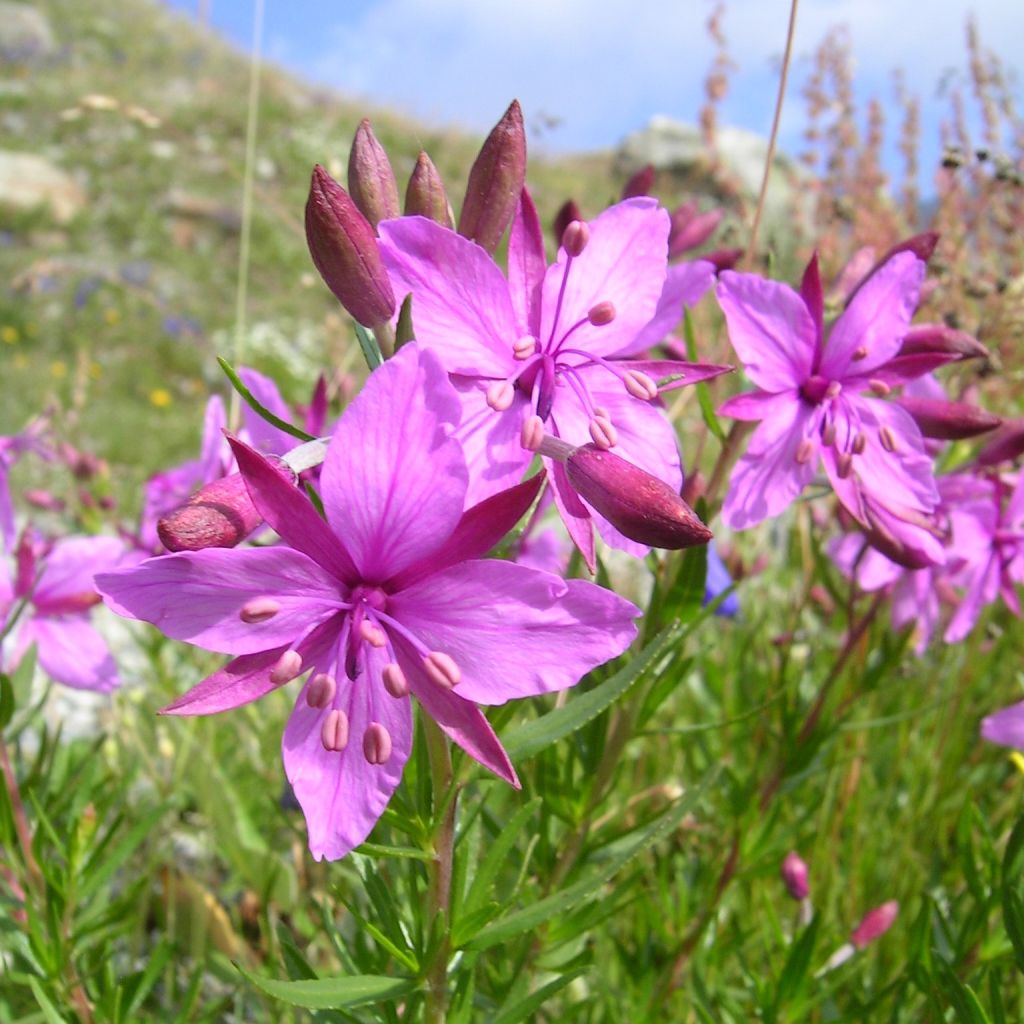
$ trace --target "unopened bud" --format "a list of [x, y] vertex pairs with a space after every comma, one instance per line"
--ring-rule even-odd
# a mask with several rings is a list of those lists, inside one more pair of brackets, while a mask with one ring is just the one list
[[927, 262], [933, 253], [938, 242], [939, 236], [937, 232], [926, 232], [911, 237], [895, 245], [884, 254], [850, 291], [846, 299], [847, 306], [859, 291], [868, 281], [871, 277], [895, 256], [904, 252], [910, 252], [923, 262]]
[[407, 216], [418, 215], [427, 217], [447, 228], [454, 228], [454, 222], [450, 205], [443, 182], [434, 164], [425, 152], [421, 152], [407, 186], [404, 211]]
[[386, 152], [373, 133], [369, 120], [364, 118], [360, 123], [354, 137], [348, 164], [348, 187], [352, 199], [375, 230], [381, 220], [397, 217], [400, 211], [396, 180]]
[[580, 207], [574, 200], [569, 199], [561, 207], [555, 217], [552, 228], [555, 237], [560, 243], [566, 229], [571, 222], [584, 220]]
[[740, 248], [724, 248], [708, 253], [703, 254], [700, 258], [705, 261], [712, 263], [717, 274], [723, 271], [732, 269], [744, 255], [744, 249]]
[[515, 99], [485, 141], [469, 175], [466, 193], [458, 223], [458, 232], [482, 246], [489, 254], [494, 252], [513, 216], [525, 182], [526, 166], [526, 140], [522, 111]]
[[1015, 459], [1024, 453], [1024, 418], [1005, 420], [1002, 426], [987, 442], [977, 456], [977, 462], [984, 466], [992, 466]]
[[851, 933], [850, 940], [856, 948], [861, 949], [880, 938], [883, 934], [889, 930], [898, 915], [899, 905], [898, 901], [888, 901], [867, 913]]
[[808, 878], [809, 874], [807, 865], [796, 852], [792, 851], [784, 858], [781, 867], [781, 876], [788, 893], [793, 898], [799, 901], [806, 899], [809, 893]]
[[968, 333], [937, 323], [928, 323], [912, 326], [904, 336], [898, 356], [943, 354], [963, 358], [988, 358], [988, 351], [978, 340]]
[[628, 538], [652, 547], [678, 549], [707, 543], [713, 535], [677, 493], [666, 483], [616, 455], [590, 443], [574, 450], [566, 459], [566, 472], [570, 483], [578, 494]]
[[621, 195], [622, 200], [649, 195], [654, 182], [655, 170], [653, 164], [648, 164], [631, 176], [624, 186]]
[[377, 246], [374, 229], [342, 187], [318, 164], [313, 173], [310, 192], [305, 211], [305, 224], [307, 241], [313, 261], [325, 282], [347, 311], [362, 325], [373, 328], [389, 321], [396, 308], [395, 298]]
[[925, 437], [941, 440], [958, 440], [974, 437], [995, 429], [1002, 423], [1001, 418], [970, 403], [904, 396], [895, 399], [912, 417]]
[[708, 240], [718, 227], [724, 216], [724, 211], [720, 209], [699, 213], [696, 201], [692, 201], [675, 209], [671, 215], [671, 222], [668, 246], [668, 255], [670, 259], [698, 247]]

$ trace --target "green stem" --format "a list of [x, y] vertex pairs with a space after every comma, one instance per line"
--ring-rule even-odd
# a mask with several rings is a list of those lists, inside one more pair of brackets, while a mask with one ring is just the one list
[[432, 937], [436, 928], [443, 929], [426, 972], [427, 994], [424, 1020], [428, 1024], [442, 1024], [446, 1019], [448, 1000], [447, 969], [450, 952], [451, 916], [451, 889], [457, 803], [457, 792], [449, 796], [454, 780], [448, 741], [438, 725], [428, 716], [423, 717], [432, 780], [434, 809], [444, 808], [433, 835], [433, 858], [428, 867], [429, 877], [427, 899], [429, 931]]

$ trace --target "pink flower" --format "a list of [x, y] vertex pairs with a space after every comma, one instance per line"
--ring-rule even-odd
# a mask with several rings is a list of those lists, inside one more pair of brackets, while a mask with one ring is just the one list
[[[576, 445], [592, 441], [653, 474], [678, 492], [682, 478], [675, 434], [657, 399], [659, 391], [713, 377], [727, 368], [639, 358], [679, 321], [683, 304], [694, 304], [713, 282], [712, 266], [704, 262], [667, 267], [668, 214], [653, 199], [637, 198], [618, 203], [588, 223], [570, 223], [557, 262], [547, 267], [539, 221], [525, 190], [511, 231], [507, 279], [484, 249], [422, 217], [381, 222], [381, 251], [397, 296], [411, 293], [416, 339], [437, 353], [460, 393], [465, 408], [460, 431], [470, 468], [469, 501], [475, 501], [519, 480], [545, 431]], [[578, 499], [559, 464], [547, 464], [559, 510], [573, 539], [593, 567], [593, 521], [609, 544], [639, 554], [647, 549], [628, 539]], [[659, 389], [657, 379], [678, 377]]]
[[717, 296], [725, 314], [730, 339], [757, 389], [728, 400], [719, 411], [736, 419], [761, 421], [734, 473], [724, 507], [726, 524], [742, 530], [781, 513], [813, 479], [821, 463], [842, 504], [866, 527], [874, 520], [912, 521], [915, 515], [929, 515], [938, 500], [931, 464], [919, 430], [910, 415], [894, 403], [879, 400], [893, 388], [935, 367], [926, 358], [896, 358], [918, 300], [925, 265], [912, 252], [899, 252], [864, 281], [825, 339], [822, 291], [815, 257], [809, 264], [798, 294], [787, 286], [749, 274], [726, 272], [720, 276]]
[[[115, 537], [96, 536], [67, 538], [56, 542], [49, 550], [24, 533], [16, 549], [17, 571], [12, 580], [5, 560], [0, 561], [0, 635], [11, 627], [11, 664], [17, 664], [31, 645], [36, 645], [39, 664], [51, 678], [70, 687], [108, 692], [118, 685], [117, 670], [106, 643], [90, 622], [90, 610], [101, 600], [92, 581], [95, 573], [117, 567], [125, 553], [124, 543]], [[22, 600], [28, 602], [17, 620], [11, 621]]]
[[239, 706], [309, 672], [282, 740], [286, 773], [305, 813], [313, 857], [339, 858], [366, 839], [399, 781], [413, 738], [410, 694], [467, 753], [513, 785], [519, 784], [505, 751], [477, 706], [572, 687], [586, 671], [624, 651], [635, 634], [636, 607], [602, 588], [506, 562], [480, 560], [534, 501], [540, 482], [536, 477], [463, 512], [469, 479], [463, 450], [452, 435], [460, 414], [459, 399], [435, 355], [411, 343], [378, 369], [342, 417], [328, 449], [320, 480], [326, 523], [302, 493], [290, 485], [257, 453], [236, 441], [233, 449], [255, 506], [285, 544], [251, 549], [211, 549], [152, 558], [132, 570], [101, 575], [96, 581], [108, 603], [121, 614], [155, 623], [169, 636], [236, 657], [165, 710], [177, 714], [209, 714]]

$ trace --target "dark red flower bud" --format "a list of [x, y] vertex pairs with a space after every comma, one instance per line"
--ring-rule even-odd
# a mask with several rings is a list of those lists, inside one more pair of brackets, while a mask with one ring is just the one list
[[447, 228], [454, 228], [454, 223], [451, 209], [443, 182], [436, 168], [426, 153], [421, 151], [406, 190], [404, 211], [406, 215], [418, 215], [427, 217]]
[[526, 169], [526, 141], [522, 112], [518, 101], [514, 100], [485, 141], [469, 175], [466, 193], [458, 223], [458, 232], [481, 245], [489, 254], [494, 252], [513, 216], [525, 181]]
[[716, 274], [734, 267], [744, 254], [744, 249], [740, 248], [726, 248], [703, 254], [700, 258], [714, 264]]
[[375, 229], [380, 221], [399, 216], [400, 211], [397, 184], [386, 152], [373, 133], [369, 120], [364, 118], [360, 123], [354, 137], [348, 164], [348, 183], [350, 195], [357, 206]]
[[654, 182], [655, 170], [653, 164], [648, 164], [631, 176], [624, 186], [621, 195], [622, 200], [649, 195]]
[[1024, 418], [1005, 420], [1002, 426], [987, 442], [978, 454], [976, 462], [984, 466], [992, 466], [1004, 462], [1012, 461], [1024, 453]]
[[924, 436], [940, 440], [958, 440], [973, 437], [994, 429], [1002, 423], [1001, 418], [969, 403], [905, 396], [900, 396], [895, 401], [912, 416]]
[[988, 351], [976, 338], [965, 332], [935, 323], [913, 325], [905, 335], [898, 356], [915, 355], [946, 354], [964, 359], [973, 358], [988, 358]]
[[560, 245], [566, 229], [571, 222], [584, 220], [582, 213], [577, 203], [570, 198], [561, 207], [555, 217], [552, 226], [554, 236]]
[[[213, 547], [234, 547], [256, 529], [263, 521], [251, 499], [243, 477], [237, 472], [202, 487], [182, 505], [162, 517], [157, 524], [157, 533], [162, 544], [171, 552], [192, 551]], [[279, 460], [268, 457], [285, 479], [294, 484], [297, 480], [294, 472]]]
[[672, 211], [668, 248], [668, 254], [670, 259], [698, 247], [708, 240], [717, 228], [724, 216], [724, 211], [720, 209], [699, 213], [696, 201], [692, 201]]
[[920, 260], [927, 262], [930, 258], [938, 242], [939, 236], [937, 232], [926, 232], [911, 237], [895, 245], [885, 253], [851, 290], [846, 299], [847, 306], [857, 293], [872, 276], [893, 257], [902, 252], [911, 252]]
[[320, 165], [314, 169], [305, 215], [306, 237], [313, 261], [325, 282], [344, 307], [361, 324], [371, 329], [387, 322], [395, 311], [395, 298], [377, 246], [373, 228], [346, 192]]
[[626, 536], [639, 543], [658, 548], [678, 549], [707, 543], [714, 536], [677, 493], [666, 483], [609, 451], [587, 444], [570, 453], [566, 460], [566, 472], [570, 483], [579, 495]]

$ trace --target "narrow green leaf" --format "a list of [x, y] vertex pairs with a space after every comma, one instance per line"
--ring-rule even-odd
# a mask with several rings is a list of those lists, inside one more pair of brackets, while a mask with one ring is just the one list
[[776, 1013], [797, 994], [806, 975], [812, 957], [819, 928], [819, 919], [816, 915], [793, 944], [790, 949], [776, 988], [774, 1007]]
[[990, 1019], [981, 1005], [973, 989], [961, 981], [948, 963], [939, 956], [935, 956], [936, 974], [960, 1024], [991, 1024]]
[[85, 900], [107, 882], [137, 848], [151, 833], [154, 826], [167, 810], [167, 804], [161, 804], [152, 810], [140, 820], [110, 849], [106, 849], [106, 845], [102, 844], [93, 851], [84, 870], [79, 892], [80, 899]]
[[1024, 900], [1016, 889], [1010, 884], [1004, 883], [1002, 894], [1002, 904], [1004, 925], [1011, 941], [1017, 966], [1020, 971], [1024, 974]]
[[6, 673], [0, 672], [0, 729], [6, 728], [14, 714], [15, 708], [15, 698], [12, 680]]
[[1022, 816], [1015, 825], [1008, 840], [1002, 863], [1002, 876], [1004, 884], [1010, 881], [1024, 870], [1024, 816]]
[[428, 862], [434, 861], [434, 855], [421, 849], [410, 847], [397, 847], [369, 842], [365, 842], [355, 849], [357, 853], [369, 856], [403, 859], [412, 859]]
[[483, 929], [464, 946], [469, 951], [486, 949], [533, 929], [554, 917], [564, 914], [599, 893], [605, 883], [631, 861], [655, 843], [672, 832], [691, 809], [717, 772], [717, 768], [697, 787], [647, 826], [636, 833], [623, 843], [609, 859], [587, 877], [529, 906], [509, 914]]
[[564, 705], [514, 730], [501, 740], [513, 761], [530, 757], [584, 726], [625, 692], [654, 664], [662, 657], [678, 637], [678, 624], [673, 624], [662, 631], [623, 668], [592, 690], [572, 698]]
[[359, 323], [354, 322], [356, 336], [366, 362], [371, 372], [380, 366], [384, 360], [378, 343], [373, 334]]
[[544, 985], [517, 1002], [505, 1008], [492, 1020], [491, 1024], [519, 1024], [519, 1022], [531, 1019], [534, 1012], [544, 1004], [547, 1000], [580, 976], [588, 971], [590, 967], [583, 967], [565, 974]]
[[[704, 421], [708, 428], [721, 442], [725, 442], [726, 434], [714, 410], [706, 382], [698, 382], [695, 387], [699, 405]], [[688, 358], [692, 362], [698, 362], [695, 334], [692, 317], [689, 310], [684, 307], [683, 324], [684, 336]]]
[[542, 801], [536, 797], [522, 806], [509, 821], [489, 847], [488, 852], [474, 878], [464, 904], [464, 912], [469, 913], [481, 907], [490, 897], [491, 889], [498, 874], [507, 861], [508, 856], [521, 835], [524, 828]]
[[408, 293], [401, 304], [396, 326], [395, 347], [396, 352], [405, 344], [414, 339], [414, 332], [412, 318], [412, 293]]
[[56, 1008], [46, 995], [38, 981], [33, 977], [29, 977], [29, 983], [37, 1002], [42, 1012], [44, 1017], [49, 1024], [67, 1024], [66, 1019], [60, 1015]]
[[304, 442], [315, 440], [313, 436], [277, 416], [261, 404], [252, 394], [242, 381], [232, 366], [223, 358], [218, 355], [217, 360], [232, 386], [251, 409], [271, 425], [297, 439]]
[[416, 979], [371, 975], [358, 975], [310, 980], [284, 981], [259, 976], [236, 964], [237, 968], [244, 977], [263, 992], [290, 1005], [311, 1009], [327, 1009], [348, 1008], [396, 999], [413, 990], [417, 984]]

